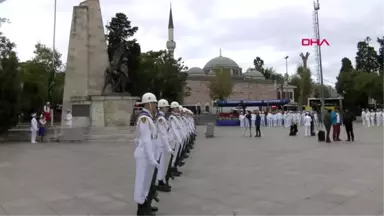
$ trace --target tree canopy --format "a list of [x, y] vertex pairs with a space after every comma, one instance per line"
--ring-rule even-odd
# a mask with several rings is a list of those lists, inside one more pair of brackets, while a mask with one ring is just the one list
[[[20, 78], [20, 74], [18, 68], [18, 59], [16, 53], [13, 49], [17, 46], [13, 43], [0, 31], [0, 120], [0, 134], [6, 132], [10, 127], [14, 126], [18, 123], [20, 106], [20, 95], [21, 91]], [[0, 24], [4, 21], [0, 20]]]
[[186, 82], [187, 74], [181, 72], [187, 70], [181, 58], [177, 59], [173, 59], [165, 50], [153, 51], [149, 51], [145, 53], [141, 53], [141, 48], [136, 39], [132, 39], [139, 29], [138, 27], [132, 25], [127, 16], [122, 13], [117, 13], [111, 20], [106, 27], [108, 31], [106, 35], [108, 46], [108, 54], [110, 61], [113, 61], [114, 54], [120, 47], [124, 47], [125, 51], [123, 55], [128, 58], [127, 66], [129, 71], [129, 78], [131, 82], [128, 90], [132, 95], [139, 96], [147, 92], [152, 92], [160, 98], [164, 98], [170, 100], [182, 101], [183, 97], [189, 95], [189, 90], [186, 86]]
[[184, 89], [186, 82], [187, 74], [182, 72], [183, 71], [187, 70], [183, 63], [181, 58], [177, 59], [173, 59], [169, 53], [163, 49], [159, 51], [150, 51], [142, 54], [141, 59], [139, 71], [140, 76], [134, 81], [137, 82], [142, 83], [142, 85], [137, 87], [138, 93], [143, 94], [146, 92], [152, 92], [160, 98], [166, 99], [170, 101], [181, 101], [184, 95]]
[[379, 44], [379, 52], [376, 52], [375, 48], [370, 45], [371, 40], [368, 36], [365, 40], [358, 42], [357, 47], [357, 51], [355, 61], [356, 68], [354, 68], [351, 60], [345, 57], [341, 62], [341, 68], [337, 77], [337, 81], [335, 85], [337, 92], [344, 97], [345, 106], [353, 110], [357, 110], [361, 108], [368, 108], [368, 99], [370, 98], [374, 99], [377, 103], [382, 104], [383, 102], [383, 57], [384, 37], [376, 39]]
[[231, 73], [229, 69], [217, 68], [212, 69], [215, 73], [215, 77], [209, 82], [208, 86], [210, 93], [210, 98], [213, 100], [224, 100], [228, 98], [232, 93], [233, 89], [233, 85]]
[[265, 78], [265, 79], [270, 80], [275, 80], [279, 82], [285, 81], [284, 80], [284, 76], [281, 74], [276, 72], [276, 70], [272, 67], [265, 67], [264, 62], [260, 57], [256, 57], [253, 61], [254, 67], [257, 71], [261, 72]]

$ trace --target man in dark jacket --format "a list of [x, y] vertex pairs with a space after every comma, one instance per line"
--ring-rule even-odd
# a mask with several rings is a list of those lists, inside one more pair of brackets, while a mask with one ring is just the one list
[[245, 122], [246, 120], [248, 124], [245, 124], [245, 129], [243, 134], [244, 136], [249, 129], [249, 136], [252, 137], [252, 131], [251, 127], [252, 129], [251, 115], [251, 111], [247, 110], [247, 113], [245, 115]]
[[352, 143], [354, 141], [354, 137], [353, 126], [354, 117], [352, 113], [347, 109], [346, 109], [343, 116], [343, 123], [345, 127], [347, 135], [347, 141], [351, 141], [352, 139]]
[[327, 143], [331, 143], [330, 137], [328, 136], [330, 136], [330, 132], [332, 124], [331, 110], [328, 110], [325, 114], [323, 118], [323, 123], [325, 127], [326, 131], [326, 141]]
[[256, 132], [255, 138], [256, 137], [261, 137], [260, 124], [261, 126], [261, 117], [258, 111], [256, 114], [255, 124]]

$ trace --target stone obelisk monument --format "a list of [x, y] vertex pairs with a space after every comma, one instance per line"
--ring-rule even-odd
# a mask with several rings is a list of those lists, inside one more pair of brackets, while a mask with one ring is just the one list
[[65, 81], [63, 100], [62, 126], [65, 126], [65, 119], [67, 108], [72, 111], [74, 127], [84, 127], [91, 126], [102, 127], [110, 125], [126, 125], [130, 116], [135, 98], [123, 96], [103, 96], [102, 91], [105, 79], [105, 70], [109, 65], [107, 50], [107, 45], [105, 36], [100, 4], [100, 0], [86, 0], [78, 6], [74, 6], [70, 34]]

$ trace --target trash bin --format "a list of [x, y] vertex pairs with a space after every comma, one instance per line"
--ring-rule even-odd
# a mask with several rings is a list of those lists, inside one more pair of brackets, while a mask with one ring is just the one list
[[206, 126], [206, 134], [205, 132], [206, 138], [210, 138], [214, 137], [214, 129], [215, 125], [212, 123], [208, 123]]

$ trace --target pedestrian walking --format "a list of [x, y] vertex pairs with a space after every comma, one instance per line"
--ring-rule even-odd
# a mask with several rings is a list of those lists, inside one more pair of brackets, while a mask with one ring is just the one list
[[46, 122], [45, 117], [42, 113], [42, 115], [40, 115], [39, 124], [39, 130], [38, 134], [40, 138], [40, 141], [43, 142], [44, 140], [46, 130], [46, 126], [47, 120]]
[[251, 118], [251, 111], [247, 110], [247, 114], [245, 116], [245, 120], [246, 124], [245, 124], [246, 126], [244, 130], [243, 135], [245, 135], [249, 129], [249, 136], [252, 137], [252, 132], [251, 127], [252, 129]]
[[346, 108], [343, 118], [343, 124], [344, 124], [347, 135], [347, 141], [354, 141], [354, 136], [353, 127], [354, 117], [352, 113], [347, 109]]
[[338, 108], [337, 108], [332, 112], [332, 116], [333, 133], [333, 140], [336, 141], [341, 141], [340, 136], [340, 131], [341, 119], [340, 114]]
[[331, 143], [330, 136], [330, 132], [332, 124], [332, 120], [331, 113], [332, 112], [329, 108], [329, 111], [328, 109], [324, 116], [323, 123], [326, 130], [326, 143]]
[[260, 128], [261, 124], [261, 117], [259, 113], [260, 112], [256, 112], [255, 123], [256, 134], [255, 137], [261, 137], [261, 132]]

